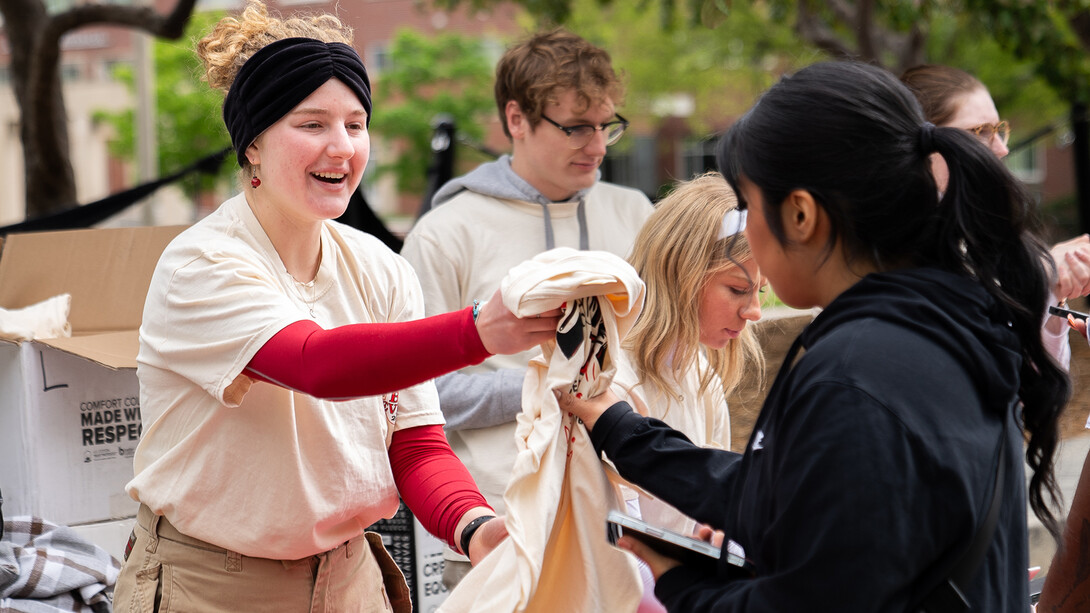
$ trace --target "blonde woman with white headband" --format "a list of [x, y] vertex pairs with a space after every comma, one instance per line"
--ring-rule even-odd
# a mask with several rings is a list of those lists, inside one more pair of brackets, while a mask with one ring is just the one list
[[[639, 319], [623, 343], [635, 372], [622, 368], [615, 378], [615, 387], [624, 389], [636, 410], [647, 416], [661, 419], [699, 445], [730, 450], [731, 436], [727, 396], [739, 385], [746, 363], [758, 364], [757, 373], [763, 370], [763, 355], [749, 325], [761, 317], [760, 295], [765, 284], [755, 264], [744, 233], [746, 213], [738, 209], [736, 194], [719, 173], [711, 172], [680, 183], [658, 205], [637, 236], [630, 261], [646, 285], [646, 300]], [[669, 506], [645, 494], [629, 496], [627, 509], [653, 524], [686, 533], [694, 532], [695, 522]], [[651, 592], [650, 575], [645, 571], [645, 592], [640, 612], [663, 611]]]

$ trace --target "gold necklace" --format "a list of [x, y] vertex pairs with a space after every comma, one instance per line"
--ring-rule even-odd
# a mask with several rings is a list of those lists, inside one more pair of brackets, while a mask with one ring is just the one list
[[[315, 279], [305, 283], [299, 281], [285, 269], [285, 273], [291, 278], [296, 293], [307, 308], [311, 317], [316, 317], [315, 308], [317, 297], [313, 295]], [[305, 288], [307, 294], [311, 295], [309, 301], [300, 288]]]
[[[297, 280], [291, 272], [284, 265], [284, 271], [291, 279], [295, 287], [295, 292], [299, 297], [307, 308], [309, 313], [312, 318], [316, 318], [315, 307], [315, 303], [320, 296], [314, 295], [314, 287], [320, 270], [321, 260], [321, 253], [319, 250], [318, 267], [315, 271], [315, 277], [306, 283]], [[306, 297], [300, 287], [305, 288], [310, 299]]]

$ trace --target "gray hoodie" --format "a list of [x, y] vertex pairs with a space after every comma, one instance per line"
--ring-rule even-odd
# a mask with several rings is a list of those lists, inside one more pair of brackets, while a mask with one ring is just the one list
[[[482, 164], [471, 172], [451, 180], [439, 189], [433, 198], [432, 208], [439, 206], [462, 191], [468, 190], [484, 195], [501, 199], [519, 200], [539, 204], [543, 208], [545, 240], [547, 250], [555, 247], [549, 206], [552, 202], [527, 182], [511, 168], [511, 157], [505, 154], [496, 160]], [[580, 250], [589, 250], [589, 245], [586, 227], [585, 198], [589, 188], [577, 192], [565, 201], [578, 200], [577, 217], [580, 229]], [[600, 170], [596, 179], [600, 179]]]

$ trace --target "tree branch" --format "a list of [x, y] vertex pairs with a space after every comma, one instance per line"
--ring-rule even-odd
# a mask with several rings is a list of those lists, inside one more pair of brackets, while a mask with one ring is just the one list
[[[144, 31], [159, 38], [178, 39], [184, 34], [184, 27], [196, 4], [196, 0], [179, 0], [170, 13], [163, 15], [150, 8], [87, 3], [49, 17], [43, 13], [35, 24], [7, 20], [10, 29], [15, 22], [34, 29], [24, 37], [12, 36], [11, 40], [21, 38], [28, 43], [25, 92], [19, 101], [23, 122], [24, 154], [27, 177], [28, 211], [45, 212], [58, 205], [70, 204], [75, 198], [74, 180], [68, 150], [67, 124], [58, 72], [61, 38], [67, 33], [86, 26], [98, 24], [122, 26]], [[22, 4], [34, 5], [23, 0], [0, 0], [0, 6], [7, 17], [9, 10], [18, 10]]]
[[48, 29], [48, 34], [58, 40], [64, 34], [72, 30], [94, 24], [103, 24], [127, 26], [160, 38], [177, 39], [183, 35], [185, 26], [196, 4], [196, 0], [179, 0], [170, 14], [162, 15], [150, 7], [143, 7], [97, 4], [81, 5], [54, 16]]
[[896, 54], [899, 62], [896, 72], [899, 74], [911, 67], [923, 63], [924, 59], [923, 54], [924, 45], [927, 37], [924, 31], [918, 23], [914, 23], [907, 37], [903, 40], [899, 50]]
[[850, 3], [843, 0], [828, 0], [824, 5], [830, 9], [835, 19], [844, 23], [854, 23], [857, 19], [858, 11], [852, 7]]
[[179, 0], [172, 12], [164, 16], [149, 7], [139, 7], [97, 4], [81, 5], [53, 16], [47, 20], [41, 34], [37, 39], [34, 54], [39, 71], [31, 71], [28, 90], [30, 100], [44, 100], [49, 96], [59, 62], [61, 37], [70, 31], [93, 24], [105, 24], [125, 26], [144, 31], [154, 36], [171, 39], [180, 38], [184, 32], [184, 26], [192, 12], [197, 0]]
[[858, 53], [844, 45], [839, 38], [828, 26], [823, 23], [818, 15], [810, 10], [807, 0], [800, 0], [797, 4], [797, 18], [795, 28], [802, 38], [834, 57], [845, 59], [858, 58]]
[[1083, 48], [1090, 50], [1090, 12], [1082, 11], [1070, 17], [1069, 22], [1072, 29], [1078, 38]]
[[875, 39], [874, 8], [872, 0], [859, 0], [856, 20], [852, 22], [856, 36], [861, 57], [865, 60], [879, 60], [878, 45]]

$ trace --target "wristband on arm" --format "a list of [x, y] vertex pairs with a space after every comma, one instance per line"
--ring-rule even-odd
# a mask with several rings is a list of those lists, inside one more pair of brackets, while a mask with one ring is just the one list
[[464, 555], [468, 557], [469, 553], [469, 545], [473, 535], [484, 523], [497, 517], [493, 515], [483, 515], [472, 520], [462, 531], [460, 538], [460, 552]]

